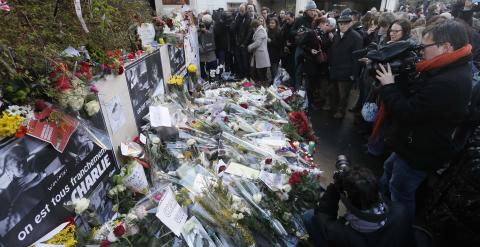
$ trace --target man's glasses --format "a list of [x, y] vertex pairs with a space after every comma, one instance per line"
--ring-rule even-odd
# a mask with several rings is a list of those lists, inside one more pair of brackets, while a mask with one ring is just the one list
[[429, 47], [436, 45], [439, 45], [439, 43], [433, 43], [431, 44], [427, 44], [429, 45], [422, 44], [419, 46], [420, 50], [424, 50]]

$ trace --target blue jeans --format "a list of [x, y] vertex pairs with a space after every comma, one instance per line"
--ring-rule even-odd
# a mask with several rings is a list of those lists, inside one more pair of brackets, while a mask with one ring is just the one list
[[302, 85], [303, 66], [303, 61], [304, 51], [302, 48], [298, 47], [297, 47], [295, 51], [295, 87], [298, 91]]
[[382, 192], [385, 193], [390, 192], [392, 201], [397, 201], [401, 203], [405, 206], [410, 217], [411, 222], [413, 223], [415, 218], [415, 207], [416, 209], [415, 198], [417, 189], [427, 176], [427, 173], [423, 171], [417, 170], [411, 167], [395, 153], [392, 153], [388, 159], [384, 163], [384, 172], [380, 180]]
[[328, 245], [326, 239], [322, 236], [318, 226], [316, 225], [319, 224], [315, 221], [314, 214], [314, 210], [312, 209], [308, 210], [304, 213], [303, 218], [304, 225], [308, 233], [309, 237], [309, 239], [313, 242], [315, 247], [328, 247]]

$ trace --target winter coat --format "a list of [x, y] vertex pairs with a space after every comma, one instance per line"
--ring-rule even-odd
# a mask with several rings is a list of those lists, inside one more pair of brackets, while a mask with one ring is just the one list
[[234, 31], [236, 45], [237, 47], [241, 46], [245, 46], [245, 47], [250, 43], [251, 35], [252, 31], [250, 26], [252, 19], [248, 13], [246, 13], [242, 16], [238, 14], [237, 15], [234, 22], [233, 29], [233, 33]]
[[331, 42], [327, 34], [320, 30], [313, 30], [308, 32], [307, 36], [308, 42], [303, 48], [304, 49], [305, 57], [304, 69], [307, 74], [314, 75], [322, 74], [323, 75], [327, 74], [328, 66], [328, 61], [321, 64], [317, 62], [316, 55], [312, 54], [311, 50], [313, 49], [318, 50], [322, 50], [328, 54], [331, 46]]
[[331, 80], [338, 80], [347, 81], [351, 80], [352, 75], [354, 77], [359, 74], [359, 64], [352, 54], [356, 50], [362, 49], [363, 45], [363, 40], [361, 36], [351, 28], [344, 33], [343, 37], [341, 37], [339, 32], [334, 36], [329, 56], [330, 76]]
[[328, 246], [343, 247], [398, 247], [415, 246], [413, 230], [409, 222], [406, 210], [404, 206], [397, 202], [387, 202], [388, 211], [385, 225], [376, 231], [368, 233], [362, 233], [355, 230], [349, 225], [345, 224], [345, 221], [337, 218], [338, 207], [340, 196], [335, 185], [330, 184], [319, 202], [318, 206], [315, 210], [315, 222], [317, 227], [316, 231], [327, 241]]
[[251, 66], [255, 66], [255, 68], [267, 68], [271, 66], [268, 51], [268, 47], [267, 42], [268, 36], [266, 31], [264, 27], [263, 26], [259, 26], [255, 31], [253, 35], [253, 43], [251, 43], [248, 47], [248, 51], [253, 53], [252, 59]]
[[283, 39], [281, 35], [280, 30], [276, 29], [278, 30], [268, 30], [268, 51], [270, 58], [271, 63], [278, 63], [281, 57], [283, 51], [284, 43]]
[[471, 57], [467, 56], [442, 67], [423, 72], [416, 82], [409, 83], [407, 90], [402, 90], [400, 83], [386, 85], [381, 90], [381, 95], [386, 107], [386, 111], [391, 117], [393, 125], [386, 133], [385, 143], [412, 167], [418, 170], [430, 172], [441, 168], [454, 156], [454, 147], [452, 136], [457, 126], [465, 118], [472, 88], [472, 76], [471, 67], [469, 63]]
[[309, 17], [309, 16], [305, 14], [305, 15], [296, 19], [291, 29], [290, 30], [290, 34], [294, 36], [295, 36], [298, 30], [301, 26], [303, 26], [308, 29], [312, 29], [312, 27], [311, 25], [313, 21], [313, 19]]
[[208, 28], [206, 32], [199, 31], [198, 34], [199, 48], [200, 62], [211, 62], [216, 60], [215, 49], [208, 51], [206, 51], [205, 46], [206, 42], [213, 42], [213, 43], [215, 47], [215, 43], [213, 31], [213, 25]]
[[216, 50], [221, 50], [225, 51], [227, 49], [228, 39], [228, 29], [223, 19], [219, 18], [221, 19], [217, 22], [215, 22], [214, 29], [214, 33]]

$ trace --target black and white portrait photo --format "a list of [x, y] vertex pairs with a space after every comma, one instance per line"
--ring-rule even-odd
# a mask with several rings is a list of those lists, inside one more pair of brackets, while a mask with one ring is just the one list
[[[161, 59], [159, 50], [156, 51], [134, 62], [126, 67], [126, 78], [136, 123], [139, 130], [148, 122], [142, 118], [148, 114], [148, 110], [151, 103], [151, 97], [155, 92], [159, 85], [163, 83], [163, 77]], [[164, 89], [164, 84], [160, 86]]]
[[172, 45], [169, 45], [168, 48], [169, 58], [171, 70], [171, 74], [174, 75], [179, 74], [183, 75], [186, 71], [184, 50]]
[[[82, 128], [78, 128], [72, 135], [63, 153], [56, 150], [48, 143], [27, 135], [21, 138], [12, 138], [0, 140], [0, 246], [28, 246], [57, 226], [67, 217], [73, 215], [63, 205], [67, 200], [71, 200], [71, 196], [74, 191], [89, 173], [88, 169], [85, 173], [79, 173], [95, 155], [109, 156], [110, 163], [103, 176], [98, 178], [93, 185], [84, 191], [85, 195], [95, 194], [95, 204], [92, 204], [103, 215], [107, 214], [110, 207], [103, 202], [99, 202], [97, 197], [105, 195], [109, 186], [105, 183], [104, 179], [111, 175], [116, 168], [113, 152], [109, 150], [104, 151], [90, 139], [88, 134]], [[96, 161], [90, 170], [97, 166], [100, 161]]]

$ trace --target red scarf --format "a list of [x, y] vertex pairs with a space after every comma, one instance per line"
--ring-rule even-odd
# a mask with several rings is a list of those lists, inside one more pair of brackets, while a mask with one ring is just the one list
[[429, 60], [425, 60], [420, 62], [416, 64], [416, 68], [417, 72], [424, 72], [433, 69], [442, 67], [458, 60], [471, 54], [472, 47], [469, 43], [463, 47], [454, 51], [454, 52], [450, 53], [446, 53]]
[[[425, 72], [433, 69], [440, 68], [456, 61], [471, 54], [472, 47], [469, 43], [462, 48], [458, 49], [451, 53], [446, 53], [429, 60], [425, 60], [420, 62], [416, 64], [416, 72]], [[385, 105], [383, 101], [380, 104], [378, 113], [373, 126], [372, 133], [369, 139], [369, 143], [372, 144], [375, 142], [379, 130], [385, 118]]]

